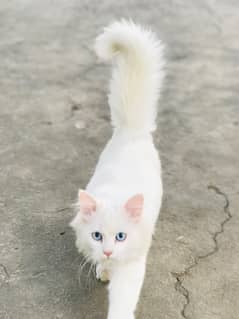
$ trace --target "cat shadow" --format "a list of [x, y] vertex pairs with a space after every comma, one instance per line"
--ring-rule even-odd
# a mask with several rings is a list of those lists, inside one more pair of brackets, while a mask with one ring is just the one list
[[[24, 270], [23, 280], [30, 282], [33, 292], [31, 295], [32, 301], [39, 309], [44, 308], [47, 318], [82, 319], [97, 319], [106, 317], [107, 299], [107, 290], [105, 285], [97, 281], [95, 277], [95, 270], [92, 265], [85, 263], [84, 257], [79, 255], [75, 246], [75, 237], [71, 228], [67, 226], [70, 220], [68, 212], [64, 215], [55, 215], [50, 217], [48, 212], [48, 219], [41, 216], [33, 215], [28, 226], [22, 225], [18, 230], [22, 248], [24, 252], [21, 259], [21, 264]], [[33, 293], [37, 290], [37, 294]]]

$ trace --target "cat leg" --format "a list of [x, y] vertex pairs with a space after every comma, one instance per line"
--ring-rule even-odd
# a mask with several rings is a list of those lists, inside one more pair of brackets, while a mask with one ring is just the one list
[[96, 270], [96, 276], [97, 280], [102, 280], [100, 281], [105, 282], [109, 281], [109, 273], [107, 269], [105, 269], [103, 265], [99, 263], [98, 265], [97, 263]]
[[135, 319], [134, 314], [135, 310], [139, 297], [145, 274], [145, 270], [146, 258], [144, 257], [137, 260], [138, 261], [131, 262], [125, 265], [119, 265], [113, 269], [112, 268], [111, 279], [109, 285], [109, 308], [108, 315], [107, 319]]

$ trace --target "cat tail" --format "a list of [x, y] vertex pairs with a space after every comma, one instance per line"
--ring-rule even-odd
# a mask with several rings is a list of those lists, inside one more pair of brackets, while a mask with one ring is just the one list
[[111, 111], [112, 124], [114, 128], [131, 129], [149, 132], [154, 131], [157, 112], [157, 100], [159, 96], [161, 84], [164, 75], [163, 68], [164, 64], [163, 53], [163, 47], [161, 43], [151, 31], [145, 29], [131, 21], [123, 20], [115, 23], [104, 29], [103, 33], [97, 37], [95, 47], [97, 55], [102, 59], [113, 63], [113, 69], [108, 98]]

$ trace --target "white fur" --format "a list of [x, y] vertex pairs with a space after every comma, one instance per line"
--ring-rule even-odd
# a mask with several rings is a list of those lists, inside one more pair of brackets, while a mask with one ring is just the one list
[[155, 129], [156, 104], [163, 73], [161, 70], [164, 63], [162, 57], [163, 50], [161, 43], [157, 41], [153, 33], [131, 22], [123, 21], [115, 23], [106, 28], [104, 33], [97, 38], [95, 48], [98, 56], [104, 60], [114, 62], [113, 74], [110, 85], [109, 104], [111, 109], [112, 123], [114, 127], [123, 127], [149, 131]]
[[[161, 173], [160, 161], [152, 139], [151, 132], [155, 126], [157, 100], [163, 74], [161, 67], [163, 63], [161, 46], [152, 33], [130, 22], [122, 21], [111, 25], [96, 39], [96, 52], [102, 59], [111, 60], [114, 64], [113, 75], [110, 87], [109, 101], [114, 129], [113, 135], [101, 155], [94, 174], [86, 188], [87, 191], [97, 204], [96, 210], [91, 212], [88, 223], [83, 220], [81, 208], [71, 224], [76, 233], [78, 250], [97, 265], [97, 276], [103, 280], [109, 279], [109, 306], [108, 319], [133, 319], [136, 306], [144, 278], [146, 258], [150, 246], [155, 224], [160, 210], [162, 194]], [[124, 206], [127, 200], [136, 194], [143, 194], [144, 204], [142, 214], [138, 223], [127, 215]], [[121, 231], [126, 233], [128, 238], [123, 242], [115, 242], [115, 234]], [[100, 231], [104, 236], [102, 242], [94, 241], [91, 236], [91, 232]], [[107, 258], [102, 252], [108, 250], [113, 252], [111, 257]]]

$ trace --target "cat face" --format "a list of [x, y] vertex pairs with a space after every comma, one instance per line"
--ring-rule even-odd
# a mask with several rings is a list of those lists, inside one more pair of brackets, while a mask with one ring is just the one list
[[89, 259], [95, 263], [105, 261], [125, 261], [139, 255], [142, 248], [142, 240], [144, 236], [142, 227], [141, 218], [144, 200], [143, 195], [139, 194], [132, 197], [118, 209], [114, 209], [98, 204], [94, 198], [84, 191], [79, 191], [79, 202], [80, 210], [71, 224], [76, 233], [77, 239], [76, 244], [80, 252], [83, 252]]

